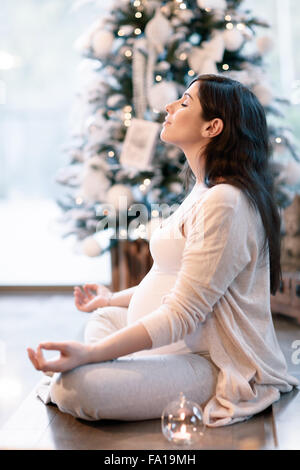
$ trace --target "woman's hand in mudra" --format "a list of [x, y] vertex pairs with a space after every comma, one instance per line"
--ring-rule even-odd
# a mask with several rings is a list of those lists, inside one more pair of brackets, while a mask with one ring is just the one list
[[75, 304], [78, 310], [85, 312], [91, 312], [99, 308], [107, 306], [110, 302], [112, 295], [111, 290], [105, 286], [101, 285], [93, 284], [85, 284], [82, 289], [77, 286], [74, 288], [74, 292]]
[[[75, 341], [65, 341], [63, 342], [48, 342], [39, 344], [36, 351], [31, 348], [27, 348], [28, 356], [36, 370], [47, 372], [65, 372], [88, 362], [88, 358], [89, 346], [85, 344]], [[60, 356], [52, 360], [46, 361], [42, 353], [42, 349], [60, 351]]]

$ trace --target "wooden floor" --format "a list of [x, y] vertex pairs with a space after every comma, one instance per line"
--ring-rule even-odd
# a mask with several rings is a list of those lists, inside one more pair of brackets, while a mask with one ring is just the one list
[[[163, 450], [186, 449], [181, 447], [174, 447], [165, 439], [161, 431], [160, 419], [137, 422], [106, 421], [88, 422], [60, 412], [55, 405], [45, 406], [35, 395], [34, 389], [27, 398], [0, 430], [0, 449], [8, 449], [95, 450], [137, 450], [141, 449], [154, 450]], [[300, 449], [300, 390], [295, 389], [291, 392], [282, 395], [280, 400], [264, 411], [245, 422], [237, 423], [227, 427], [215, 428], [206, 428], [203, 436], [197, 445], [187, 449], [197, 449], [273, 450]], [[300, 365], [295, 364], [292, 360], [292, 342], [296, 339], [300, 340], [300, 326], [280, 315], [275, 315], [274, 322], [278, 339], [288, 364], [289, 372], [296, 376], [300, 379]]]

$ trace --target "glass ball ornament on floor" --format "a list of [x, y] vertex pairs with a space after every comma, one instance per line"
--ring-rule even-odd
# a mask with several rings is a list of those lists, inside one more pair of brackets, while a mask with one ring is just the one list
[[162, 432], [168, 441], [177, 446], [189, 446], [197, 444], [204, 434], [205, 426], [203, 420], [203, 410], [197, 403], [187, 400], [184, 394], [181, 392], [179, 397], [180, 398], [169, 403], [164, 409], [161, 416], [161, 422]]

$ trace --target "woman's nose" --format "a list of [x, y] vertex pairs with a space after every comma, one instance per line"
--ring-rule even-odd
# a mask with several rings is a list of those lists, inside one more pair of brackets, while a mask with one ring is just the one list
[[167, 104], [165, 107], [166, 112], [169, 113], [170, 113], [171, 108], [171, 104]]

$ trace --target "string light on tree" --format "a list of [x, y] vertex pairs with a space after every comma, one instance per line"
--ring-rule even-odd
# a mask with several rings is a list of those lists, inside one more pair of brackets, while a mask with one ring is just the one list
[[132, 114], [131, 115], [132, 107], [130, 106], [126, 106], [123, 108], [123, 112], [124, 126], [126, 127], [130, 127], [131, 124]]
[[233, 23], [230, 22], [226, 24], [226, 28], [229, 30], [232, 30], [234, 27]]

